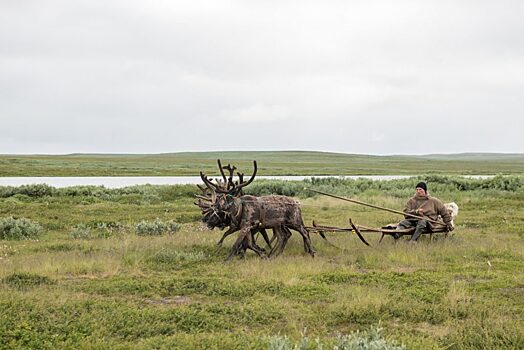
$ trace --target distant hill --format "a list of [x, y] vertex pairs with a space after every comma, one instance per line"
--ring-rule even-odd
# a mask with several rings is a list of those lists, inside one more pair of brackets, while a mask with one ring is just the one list
[[215, 151], [211, 152], [189, 152], [154, 154], [80, 154], [58, 155], [0, 155], [0, 176], [161, 176], [198, 175], [200, 170], [212, 175], [218, 173], [216, 160], [221, 159], [223, 164], [232, 163], [242, 172], [249, 174], [252, 170], [252, 161], [257, 160], [260, 175], [399, 175], [436, 174], [480, 174], [524, 174], [524, 154], [478, 153], [413, 155], [393, 155], [385, 156], [307, 151]]
[[456, 154], [431, 154], [427, 155], [417, 156], [418, 157], [429, 159], [448, 160], [457, 160], [480, 161], [496, 161], [500, 160], [509, 161], [517, 161], [515, 162], [523, 161], [524, 157], [524, 154], [514, 153], [460, 153]]

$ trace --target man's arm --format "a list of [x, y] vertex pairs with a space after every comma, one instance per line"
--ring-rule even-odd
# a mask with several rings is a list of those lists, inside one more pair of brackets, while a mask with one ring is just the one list
[[[407, 214], [418, 215], [418, 214], [415, 207], [415, 200], [414, 202], [411, 198], [410, 200], [408, 200], [404, 208], [403, 212]], [[411, 216], [407, 215], [405, 215], [405, 218], [408, 219], [412, 218]]]

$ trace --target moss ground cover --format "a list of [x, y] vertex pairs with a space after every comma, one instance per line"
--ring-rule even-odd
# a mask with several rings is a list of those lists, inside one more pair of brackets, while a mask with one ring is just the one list
[[[516, 349], [524, 347], [524, 189], [522, 177], [514, 177], [510, 185], [502, 185], [506, 180], [467, 180], [449, 177], [433, 177], [431, 183], [434, 195], [446, 201], [455, 201], [461, 207], [452, 236], [431, 243], [424, 236], [416, 246], [386, 238], [379, 246], [377, 235], [365, 234], [373, 247], [366, 247], [353, 235], [341, 233], [328, 235], [335, 248], [313, 235], [317, 256], [313, 259], [305, 254], [298, 234], [292, 237], [283, 255], [273, 260], [262, 260], [249, 252], [244, 260], [224, 263], [232, 238], [221, 248], [214, 246], [222, 232], [208, 230], [200, 225], [198, 208], [192, 204], [194, 189], [186, 186], [145, 186], [116, 190], [97, 188], [52, 189], [47, 192], [0, 188], [0, 217], [27, 218], [44, 229], [36, 238], [0, 241], [0, 348], [14, 348], [201, 349], [311, 349], [340, 347], [356, 331], [372, 334], [379, 326], [384, 343], [402, 345], [410, 349]], [[270, 182], [254, 185], [252, 192], [290, 193], [301, 201], [305, 220], [347, 227], [348, 217], [359, 223], [376, 226], [398, 221], [397, 215], [303, 192], [303, 188], [310, 186], [395, 209], [401, 209], [416, 180], [387, 182], [341, 181], [335, 179], [293, 183]], [[179, 231], [161, 235], [137, 235], [136, 224], [156, 221], [181, 223]], [[80, 225], [97, 233], [87, 237], [71, 235], [71, 230]]]

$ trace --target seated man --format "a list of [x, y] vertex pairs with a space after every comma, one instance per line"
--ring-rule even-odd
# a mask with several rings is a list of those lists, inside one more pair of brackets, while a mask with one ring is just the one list
[[[454, 228], [452, 223], [452, 219], [448, 211], [442, 202], [438, 199], [430, 196], [427, 192], [427, 186], [425, 182], [421, 182], [416, 185], [416, 192], [414, 196], [408, 200], [404, 209], [404, 213], [428, 218], [432, 220], [437, 220], [439, 215], [440, 215], [448, 231], [452, 231]], [[411, 237], [411, 241], [416, 242], [425, 229], [431, 231], [433, 227], [431, 223], [423, 219], [420, 219], [406, 214], [405, 219], [398, 224], [397, 229], [407, 229], [405, 228], [415, 227], [415, 231]], [[399, 238], [399, 234], [394, 234], [395, 239]]]

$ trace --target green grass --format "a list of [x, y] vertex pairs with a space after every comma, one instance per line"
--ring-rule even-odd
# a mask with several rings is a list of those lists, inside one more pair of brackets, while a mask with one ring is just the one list
[[144, 155], [83, 154], [63, 155], [0, 155], [0, 176], [171, 176], [188, 175], [197, 176], [201, 170], [208, 174], [218, 175], [216, 160], [220, 158], [224, 165], [230, 162], [237, 166], [243, 173], [252, 174], [252, 160], [257, 160], [259, 165], [259, 175], [376, 175], [391, 174], [408, 175], [424, 173], [445, 174], [522, 174], [524, 170], [524, 154], [467, 154], [412, 156], [375, 156], [322, 152], [294, 151], [279, 151], [277, 152], [194, 152]]
[[[333, 349], [344, 335], [373, 333], [377, 326], [382, 328], [381, 339], [389, 344], [403, 344], [409, 349], [518, 349], [524, 346], [524, 191], [521, 176], [511, 191], [496, 189], [503, 180], [471, 180], [470, 189], [456, 185], [457, 179], [433, 178], [434, 194], [445, 201], [455, 200], [461, 208], [452, 237], [430, 243], [425, 236], [416, 246], [386, 238], [379, 246], [377, 234], [365, 234], [372, 247], [366, 247], [353, 235], [342, 233], [328, 235], [335, 248], [314, 235], [315, 259], [304, 254], [300, 236], [294, 233], [283, 255], [273, 260], [261, 260], [250, 251], [244, 260], [224, 261], [233, 239], [228, 239], [223, 249], [214, 246], [222, 232], [207, 230], [200, 225], [198, 208], [192, 204], [191, 192], [187, 186], [151, 186], [114, 190], [87, 191], [78, 189], [59, 190], [33, 197], [12, 191], [0, 200], [0, 217], [28, 218], [42, 225], [44, 232], [35, 240], [0, 240], [0, 348], [13, 349], [97, 348], [106, 349], [246, 349], [295, 348]], [[376, 226], [398, 221], [397, 215], [325, 197], [311, 197], [299, 192], [305, 222], [309, 225], [313, 219], [322, 224], [347, 226], [349, 217], [358, 223]], [[314, 184], [320, 187], [329, 185], [331, 191], [375, 204], [401, 210], [414, 181], [381, 182], [370, 184], [364, 180], [334, 183], [328, 181]], [[173, 220], [182, 224], [181, 230], [168, 235], [142, 236], [135, 234], [135, 225], [142, 220], [152, 221], [158, 218], [166, 223]], [[73, 239], [71, 229], [83, 225], [99, 233], [88, 239]], [[269, 182], [264, 186], [281, 191], [304, 187], [303, 183], [287, 185]]]

